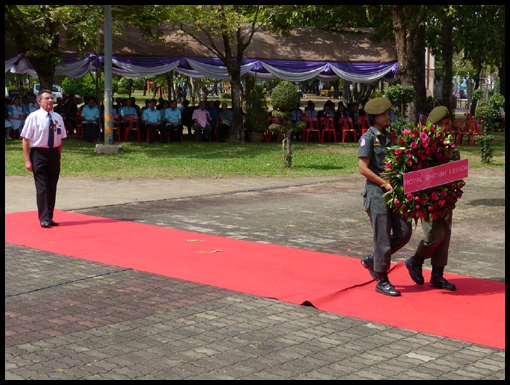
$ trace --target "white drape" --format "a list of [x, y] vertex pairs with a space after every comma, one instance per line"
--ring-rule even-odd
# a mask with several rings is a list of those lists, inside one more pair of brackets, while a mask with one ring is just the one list
[[169, 72], [177, 68], [181, 60], [177, 60], [174, 62], [166, 65], [153, 67], [145, 67], [133, 65], [134, 64], [123, 63], [113, 58], [112, 57], [112, 62], [117, 68], [113, 67], [112, 72], [122, 76], [136, 78], [144, 77], [162, 74]]
[[378, 80], [382, 78], [392, 71], [393, 67], [394, 66], [390, 66], [386, 69], [382, 71], [371, 74], [357, 74], [343, 71], [339, 69], [333, 65], [329, 66], [339, 77], [348, 81], [359, 83], [371, 83]]
[[[294, 73], [280, 70], [268, 64], [261, 61], [262, 66], [271, 74], [276, 77], [293, 82], [304, 81], [315, 77], [321, 73], [325, 69], [326, 65], [322, 65], [316, 69], [304, 72]], [[257, 77], [262, 79], [262, 77], [257, 75]]]
[[60, 76], [64, 75], [73, 78], [80, 78], [84, 76], [91, 71], [95, 71], [95, 67], [93, 65], [93, 61], [96, 58], [87, 58], [87, 59], [79, 61], [75, 63], [64, 65], [57, 65], [55, 69], [55, 76]]
[[[215, 79], [220, 79], [224, 80], [229, 78], [229, 76], [227, 68], [223, 66], [219, 66], [202, 63], [191, 59], [186, 59], [189, 65], [198, 73], [202, 75], [201, 77], [209, 77]], [[244, 65], [241, 66], [241, 76], [251, 71], [256, 64], [255, 62]], [[188, 76], [198, 77], [199, 76], [187, 75]], [[181, 68], [177, 70], [181, 73]], [[186, 74], [183, 70], [182, 74]], [[185, 71], [189, 73], [186, 69]]]

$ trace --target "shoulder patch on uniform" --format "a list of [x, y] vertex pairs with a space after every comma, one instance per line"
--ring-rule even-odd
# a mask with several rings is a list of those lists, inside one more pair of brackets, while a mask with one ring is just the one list
[[366, 144], [366, 139], [363, 137], [362, 137], [359, 142], [359, 146], [362, 147], [364, 147]]

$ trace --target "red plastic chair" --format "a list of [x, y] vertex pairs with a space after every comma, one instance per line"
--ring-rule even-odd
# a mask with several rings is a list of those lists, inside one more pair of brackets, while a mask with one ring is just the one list
[[[328, 135], [328, 139], [331, 140], [331, 132], [332, 134], [333, 132], [335, 144], [337, 142], [336, 133], [336, 131], [334, 125], [334, 118], [327, 118], [321, 117], [320, 120], [320, 126], [322, 131], [322, 135], [321, 142], [322, 144], [324, 141], [325, 134], [327, 131]], [[330, 124], [331, 122], [331, 128], [330, 126], [329, 122]]]
[[[126, 142], [128, 141], [128, 137], [130, 132], [136, 131], [138, 136], [138, 141], [141, 142], [141, 129], [140, 127], [138, 115], [134, 114], [127, 114], [129, 115], [124, 115], [123, 120], [124, 118], [124, 141]], [[135, 121], [136, 125], [133, 124]]]
[[[84, 118], [82, 117], [80, 112], [78, 112], [77, 122], [79, 122], [77, 126], [77, 133], [76, 137], [78, 138], [78, 136], [80, 140], [84, 140], [85, 132], [84, 133], [83, 122]], [[97, 134], [98, 130], [96, 130], [96, 132], [94, 134], [94, 143], [97, 139]], [[78, 135], [78, 130], [80, 134]]]
[[340, 120], [341, 127], [339, 129], [342, 133], [342, 143], [345, 143], [345, 135], [348, 131], [353, 133], [354, 141], [356, 141], [356, 136], [357, 134], [355, 129], [354, 128], [352, 119], [348, 117], [342, 117]]
[[448, 121], [443, 127], [444, 132], [448, 134], [453, 134], [453, 127], [452, 122], [453, 121], [449, 120]]
[[[84, 133], [83, 122], [84, 118], [81, 116], [81, 112], [79, 110], [77, 113], [77, 121], [76, 134], [76, 138], [79, 138], [80, 140], [84, 140], [85, 132]], [[97, 137], [97, 129], [96, 132], [94, 135], [94, 141], [96, 141]]]
[[454, 142], [459, 143], [457, 144], [462, 145], [463, 136], [468, 134], [468, 125], [466, 122], [459, 120], [455, 120], [453, 123], [453, 128]]
[[[72, 122], [65, 120], [65, 128], [68, 136], [70, 135], [74, 135], [75, 133], [75, 126]], [[78, 124], [78, 114], [82, 115], [81, 114], [81, 112], [76, 112], [75, 115], [75, 120]]]
[[267, 127], [265, 130], [266, 138], [266, 142], [270, 142], [272, 136], [272, 132], [270, 131], [268, 127], [272, 124], [277, 124], [281, 125], [281, 120], [272, 116], [269, 116], [267, 120]]
[[360, 116], [359, 115], [358, 120], [360, 123], [361, 130], [361, 134], [357, 136], [359, 136], [359, 138], [370, 129], [370, 125], [368, 121], [368, 117], [366, 116]]
[[113, 119], [113, 123], [114, 137], [115, 135], [115, 131], [117, 131], [117, 136], [119, 144], [121, 141], [121, 127], [120, 118], [118, 114], [114, 114], [112, 115]]
[[318, 139], [319, 142], [321, 142], [321, 133], [319, 127], [319, 122], [317, 117], [305, 117], [304, 120], [306, 124], [306, 126], [303, 130], [302, 141], [304, 141], [306, 135], [306, 141], [308, 144], [310, 132], [311, 133], [315, 132], [318, 134], [313, 136]]
[[480, 123], [477, 121], [472, 120], [474, 121], [471, 121], [468, 130], [468, 144], [474, 145], [475, 143], [475, 136], [482, 136], [485, 134], [481, 131], [480, 127]]
[[76, 112], [76, 138], [81, 140], [82, 138], [83, 126], [81, 125], [82, 121], [81, 116], [81, 111], [77, 111], [79, 112]]

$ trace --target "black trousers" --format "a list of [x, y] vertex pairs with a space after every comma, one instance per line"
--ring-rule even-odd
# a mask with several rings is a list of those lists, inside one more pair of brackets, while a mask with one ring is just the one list
[[218, 133], [218, 140], [223, 143], [225, 140], [229, 130], [231, 129], [231, 126], [224, 124], [220, 124], [217, 129]]
[[82, 125], [85, 133], [86, 139], [88, 142], [92, 142], [94, 141], [94, 137], [97, 132], [98, 128], [98, 124], [94, 122], [94, 123], [83, 122]]
[[30, 153], [30, 157], [32, 164], [34, 178], [35, 182], [39, 220], [41, 221], [49, 219], [53, 219], [53, 214], [55, 205], [57, 185], [60, 172], [60, 154], [57, 148], [50, 149], [38, 148], [31, 148]]
[[162, 142], [165, 143], [167, 142], [167, 135], [168, 131], [165, 123], [161, 122], [156, 128], [153, 124], [149, 124], [145, 123], [143, 126], [149, 131], [149, 143], [151, 144], [153, 143], [154, 135], [155, 130], [157, 129], [162, 137]]
[[170, 140], [173, 141], [175, 140], [176, 141], [180, 142], [181, 140], [183, 131], [183, 127], [182, 123], [181, 123], [176, 126], [171, 125], [167, 125], [166, 127], [170, 133]]

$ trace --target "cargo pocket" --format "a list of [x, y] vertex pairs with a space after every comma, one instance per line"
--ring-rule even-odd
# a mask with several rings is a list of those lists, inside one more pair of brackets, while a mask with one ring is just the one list
[[368, 213], [369, 213], [370, 201], [368, 194], [368, 193], [367, 189], [364, 189], [362, 193], [364, 207], [364, 211]]

